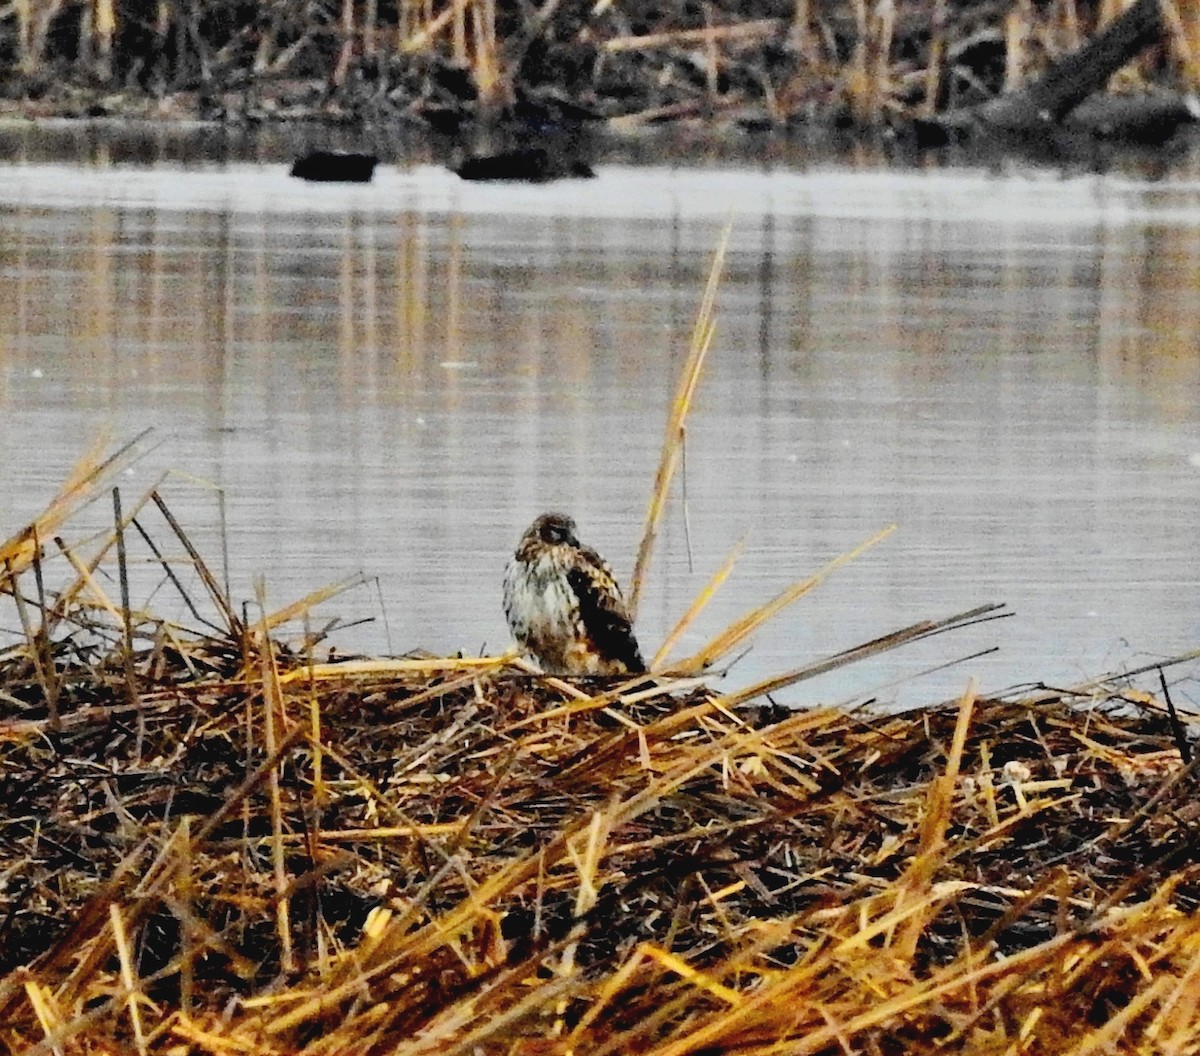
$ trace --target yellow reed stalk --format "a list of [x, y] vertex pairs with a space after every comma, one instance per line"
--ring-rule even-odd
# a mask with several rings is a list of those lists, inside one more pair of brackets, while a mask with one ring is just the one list
[[[396, 806], [372, 780], [361, 773], [346, 756], [327, 744], [324, 751], [357, 785], [363, 794], [374, 802], [377, 807], [400, 821], [403, 826], [391, 831], [389, 838], [406, 837], [423, 841], [426, 836], [451, 835], [462, 838], [464, 826], [470, 819], [451, 823], [422, 825], [412, 821], [400, 808]], [[286, 844], [292, 837], [285, 834], [280, 841]], [[321, 838], [325, 837], [327, 833], [321, 832]], [[380, 832], [389, 832], [381, 827]], [[337, 830], [330, 830], [336, 835]], [[302, 838], [296, 837], [297, 843]]]
[[631, 619], [635, 616], [647, 575], [650, 558], [672, 480], [680, 459], [684, 427], [709, 347], [715, 331], [714, 314], [715, 299], [732, 228], [730, 221], [723, 231], [714, 256], [705, 290], [692, 334], [689, 354], [680, 376], [667, 425], [646, 519], [631, 580], [628, 607]]
[[1161, 15], [1167, 27], [1171, 46], [1184, 73], [1186, 81], [1192, 89], [1200, 88], [1200, 12], [1194, 3], [1188, 3], [1187, 8], [1186, 23], [1176, 0], [1159, 0], [1159, 4]]
[[929, 55], [924, 79], [925, 83], [924, 97], [919, 110], [920, 114], [925, 117], [933, 117], [936, 112], [944, 74], [947, 44], [945, 30], [947, 17], [946, 0], [934, 0]]
[[184, 907], [184, 919], [180, 920], [180, 995], [181, 1009], [186, 1016], [193, 1012], [195, 943], [193, 934], [195, 879], [193, 875], [190, 832], [191, 816], [183, 815], [178, 830], [178, 839], [183, 851], [176, 856], [176, 871], [175, 884], [178, 898]]
[[[687, 693], [707, 685], [707, 680], [701, 677], [689, 678], [669, 678], [640, 692], [626, 693], [619, 687], [592, 698], [572, 687], [573, 692], [563, 694], [572, 698], [569, 703], [545, 710], [513, 723], [506, 728], [512, 732], [531, 727], [544, 728], [549, 721], [594, 711], [602, 711], [605, 715], [629, 729], [639, 731], [644, 728], [611, 706], [617, 704], [628, 706], [676, 693]], [[641, 684], [645, 680], [640, 677], [625, 684]]]
[[724, 561], [693, 601], [688, 609], [669, 633], [655, 655], [650, 666], [651, 670], [657, 670], [687, 630], [715, 595], [731, 572], [745, 545], [745, 536], [737, 542]]
[[146, 1056], [147, 1048], [138, 1001], [139, 992], [128, 939], [119, 907], [114, 903], [109, 905], [109, 919], [119, 959], [122, 982], [126, 991], [126, 1003], [134, 1034], [136, 1046], [140, 1056]]
[[607, 839], [609, 830], [604, 812], [594, 810], [588, 830], [588, 835], [584, 855], [580, 858], [571, 841], [567, 842], [567, 850], [579, 874], [580, 882], [573, 913], [577, 918], [582, 916], [592, 908], [598, 899], [599, 885], [596, 880], [599, 865]]
[[354, 0], [343, 0], [340, 19], [340, 32], [341, 42], [332, 72], [328, 75], [331, 86], [340, 87], [344, 84], [354, 54], [355, 42], [355, 9]]
[[311, 729], [310, 742], [313, 756], [312, 767], [312, 785], [314, 801], [318, 807], [323, 807], [329, 799], [323, 776], [323, 757], [320, 696], [315, 690], [315, 686], [310, 686], [309, 696]]
[[689, 983], [720, 999], [732, 1007], [737, 1007], [745, 1001], [741, 994], [710, 978], [705, 974], [694, 968], [681, 958], [648, 942], [642, 942], [637, 949], [645, 957], [655, 961], [668, 970], [679, 976]]
[[[331, 830], [322, 829], [318, 834], [320, 840], [326, 842], [369, 842], [457, 835], [462, 829], [462, 822], [457, 821], [448, 823], [417, 824], [391, 827], [383, 826], [364, 829]], [[302, 843], [307, 837], [302, 834], [284, 834], [282, 838], [285, 845]]]
[[[930, 905], [929, 895], [934, 874], [945, 845], [944, 835], [951, 818], [953, 795], [961, 765], [962, 756], [973, 713], [976, 696], [976, 682], [971, 678], [960, 700], [956, 724], [944, 772], [931, 782], [926, 799], [918, 849], [908, 869], [897, 885], [897, 906], [914, 899], [925, 905]], [[915, 916], [908, 919], [899, 933], [894, 948], [901, 959], [907, 963], [913, 959], [920, 937], [928, 922], [926, 916]]]
[[[690, 677], [660, 676], [654, 685], [635, 692], [623, 692], [620, 686], [616, 692], [621, 704], [634, 704], [664, 696], [689, 693], [706, 685], [708, 681], [702, 677]], [[644, 680], [630, 679], [632, 685], [645, 685]]]
[[116, 28], [116, 17], [114, 0], [94, 0], [94, 16], [93, 27], [96, 38], [98, 56], [103, 64], [107, 64], [111, 56], [113, 39]]
[[[42, 687], [46, 702], [51, 730], [61, 730], [61, 718], [58, 708], [59, 685], [53, 660], [47, 649], [48, 639], [46, 621], [44, 614], [41, 628], [35, 631], [24, 596], [18, 586], [11, 560], [6, 560], [4, 564], [12, 586], [12, 594], [25, 638], [29, 655], [33, 662], [36, 675]], [[34, 536], [35, 547], [39, 545]]]
[[721, 698], [724, 705], [729, 708], [735, 708], [739, 705], [776, 692], [811, 676], [810, 668], [806, 667], [788, 672], [782, 675], [769, 677], [735, 692], [726, 695]]
[[63, 1056], [64, 1051], [56, 1036], [63, 1023], [63, 1017], [56, 1004], [52, 993], [32, 978], [26, 978], [23, 985], [28, 999], [40, 1026], [45, 1034], [46, 1042], [55, 1056]]
[[424, 20], [424, 24], [419, 31], [403, 40], [400, 45], [400, 51], [409, 54], [419, 51], [429, 45], [454, 19], [462, 17], [462, 12], [475, 1], [473, 0], [456, 0], [445, 9], [435, 18]]
[[749, 612], [711, 640], [699, 651], [678, 665], [678, 670], [687, 673], [697, 673], [707, 669], [719, 658], [728, 653], [758, 629], [761, 625], [817, 586], [830, 574], [889, 536], [897, 526], [891, 525], [851, 550], [837, 557], [812, 576], [797, 582], [763, 605]]
[[[90, 584], [94, 585], [93, 575], [116, 543], [117, 535], [115, 530], [107, 534], [99, 550], [95, 552], [86, 564], [88, 575], [81, 574], [69, 549], [59, 536], [54, 536], [54, 542], [59, 549], [77, 569], [77, 578], [60, 591], [53, 610], [55, 619], [63, 618], [82, 590]], [[165, 474], [157, 478], [152, 487], [143, 493], [131, 508], [124, 511], [121, 520], [122, 529], [128, 528], [153, 496], [157, 488], [165, 478]], [[119, 626], [124, 618], [116, 611], [113, 603], [104, 598], [102, 605], [114, 614], [114, 618]], [[103, 599], [103, 594], [96, 589]]]
[[33, 33], [31, 0], [15, 0], [12, 8], [16, 13], [18, 46], [18, 61], [19, 69], [24, 73], [33, 72], [35, 66], [32, 45]]
[[429, 685], [424, 689], [405, 698], [406, 707], [411, 707], [429, 700], [446, 696], [477, 682], [477, 674], [473, 672], [468, 672], [458, 677]]
[[469, 55], [467, 45], [466, 18], [466, 7], [458, 4], [452, 6], [453, 13], [452, 48], [453, 61], [458, 65], [465, 68], [469, 65]]
[[363, 54], [369, 57], [374, 56], [378, 50], [377, 36], [378, 30], [378, 0], [367, 0], [365, 7], [363, 27]]
[[1018, 0], [1013, 9], [1004, 16], [1005, 52], [1005, 69], [1004, 92], [1014, 92], [1019, 89], [1023, 81], [1027, 62], [1027, 47], [1032, 21], [1032, 9], [1029, 0]]
[[[186, 1015], [180, 1015], [170, 1024], [170, 1034], [199, 1047], [200, 1051], [213, 1054], [213, 1056], [235, 1056], [235, 1054], [247, 1054], [247, 1056], [263, 1056], [265, 1050], [254, 1041], [244, 1040], [231, 1035], [224, 1030], [219, 1033], [211, 1030], [206, 1030]], [[184, 1051], [191, 1051], [185, 1047]]]
[[70, 516], [99, 496], [104, 481], [118, 472], [132, 460], [133, 449], [148, 434], [146, 430], [106, 458], [101, 460], [101, 454], [108, 441], [104, 436], [99, 437], [75, 464], [63, 484], [40, 515], [31, 523], [0, 544], [0, 567], [11, 561], [14, 573], [18, 575], [32, 564], [36, 548], [35, 539], [51, 539]]
[[1147, 1011], [1149, 1007], [1163, 998], [1176, 980], [1170, 975], [1164, 974], [1155, 979], [1152, 983], [1134, 997], [1101, 1026], [1093, 1030], [1076, 1046], [1071, 1049], [1072, 1056], [1090, 1056], [1094, 1053], [1109, 1053], [1117, 1051], [1115, 1047], [1135, 1020]]
[[843, 73], [845, 89], [851, 111], [859, 121], [864, 120], [869, 109], [870, 84], [868, 67], [869, 53], [870, 29], [866, 0], [852, 0], [856, 26], [856, 34], [852, 53]]
[[[851, 952], [874, 948], [878, 939], [885, 937], [924, 907], [922, 903], [912, 901], [903, 905], [898, 904], [875, 919], [866, 918], [865, 913], [876, 905], [884, 905], [889, 898], [887, 890], [879, 895], [873, 896], [868, 903], [860, 903], [855, 909], [856, 919], [848, 934], [833, 946], [831, 952], [840, 957]], [[967, 881], [951, 880], [932, 885], [928, 893], [928, 902], [943, 901], [976, 889], [977, 885]]]
[[95, 602], [107, 612], [118, 626], [122, 625], [124, 620], [122, 615], [103, 589], [96, 581], [91, 571], [82, 561], [60, 538], [55, 538], [60, 550], [67, 558], [69, 562], [75, 570], [84, 588], [91, 593]]
[[0, 545], [0, 559], [4, 564], [12, 566], [9, 573], [9, 582], [13, 580], [17, 574], [29, 567], [32, 563], [36, 548], [35, 539], [41, 534], [35, 531], [34, 526], [30, 526]]
[[[486, 1048], [482, 1043], [489, 1039], [510, 1037], [509, 1029], [545, 1013], [548, 1008], [562, 1007], [562, 998], [575, 988], [574, 978], [561, 976], [529, 988], [523, 997], [496, 1014], [485, 1017], [474, 1029], [464, 1032], [464, 1027], [475, 1015], [473, 1009], [465, 1002], [445, 1008], [432, 1023], [423, 1026], [418, 1038], [403, 1046], [404, 1056], [476, 1056], [484, 1052], [501, 1051], [515, 1055], [522, 1050], [519, 1042], [502, 1048]], [[525, 1049], [524, 1052], [539, 1051], [564, 1056], [570, 1056], [569, 1051], [557, 1046], [549, 1049]], [[353, 1044], [365, 1031], [357, 1025], [347, 1039]], [[552, 1026], [548, 1031], [548, 1037], [557, 1037]]]
[[[733, 708], [739, 704], [772, 693], [801, 681], [813, 678], [886, 651], [959, 626], [969, 626], [978, 619], [994, 618], [989, 615], [1003, 609], [1004, 605], [986, 605], [937, 621], [922, 621], [868, 642], [784, 673], [764, 679], [757, 683], [726, 695], [722, 699], [727, 707]], [[917, 674], [926, 675], [991, 651], [991, 650], [930, 667]]]
[[496, 28], [496, 11], [495, 0], [475, 0], [470, 9], [474, 47], [474, 61], [471, 66], [473, 79], [482, 105], [487, 109], [495, 108], [502, 100], [505, 90], [501, 75]]
[[631, 721], [615, 712], [610, 710], [611, 706], [618, 699], [616, 694], [606, 694], [600, 697], [584, 697], [554, 708], [549, 709], [513, 723], [507, 727], [509, 731], [514, 732], [531, 727], [544, 728], [548, 722], [575, 715], [595, 711], [603, 711], [624, 724], [634, 725]]
[[878, 26], [878, 33], [875, 39], [875, 83], [873, 92], [875, 109], [871, 116], [875, 118], [880, 117], [884, 104], [892, 94], [892, 46], [896, 38], [896, 7], [895, 0], [878, 0], [875, 6], [875, 15]]
[[[281, 948], [281, 970], [287, 973], [295, 969], [290, 927], [290, 905], [286, 895], [288, 884], [284, 851], [282, 809], [278, 766], [273, 766], [267, 775], [271, 815], [273, 842], [272, 855], [276, 894], [276, 922]], [[266, 622], [265, 609], [265, 587], [260, 579], [256, 589], [257, 598], [262, 616], [259, 631], [263, 645], [260, 651], [266, 749], [268, 756], [274, 756], [278, 748], [277, 720], [287, 726], [282, 689]]]
[[509, 661], [509, 666], [524, 674], [540, 677], [544, 685], [573, 700], [585, 701], [593, 699], [586, 693], [562, 679], [547, 675], [539, 668], [517, 653], [515, 649], [503, 655], [513, 658]]
[[345, 579], [311, 592], [300, 599], [266, 616], [259, 626], [270, 630], [299, 618], [315, 607], [349, 590], [370, 583], [369, 578], [360, 572]]
[[1182, 1035], [1190, 1030], [1191, 1024], [1200, 1022], [1200, 951], [1197, 939], [1200, 935], [1200, 928], [1195, 923], [1181, 936], [1177, 945], [1181, 961], [1189, 966], [1177, 980], [1175, 990], [1162, 1001], [1158, 1013], [1146, 1028], [1144, 1035], [1158, 1046], [1158, 1050], [1165, 1053], [1186, 1052]]
[[[141, 879], [136, 883], [136, 897], [140, 900], [130, 907], [130, 914], [137, 919], [145, 907], [147, 893], [157, 892], [169, 877], [167, 871], [159, 872], [160, 866], [174, 850], [176, 840], [173, 835], [163, 843], [162, 849], [147, 869], [144, 863], [145, 842], [127, 853], [111, 872], [107, 881], [109, 891], [119, 891], [136, 870]], [[105, 932], [100, 932], [86, 948], [86, 954], [78, 957], [66, 980], [55, 987], [58, 1000], [67, 1005], [73, 1004], [85, 990], [86, 985], [111, 955], [115, 940], [109, 941]], [[95, 901], [87, 907], [83, 921], [75, 921], [68, 935], [74, 937], [90, 933], [93, 923], [98, 929], [103, 911]], [[62, 954], [41, 963], [43, 970], [58, 966], [70, 955], [76, 954], [81, 949], [74, 942], [61, 946]], [[63, 1028], [70, 1033], [77, 1029], [79, 1020], [72, 1020]]]
[[445, 672], [486, 670], [499, 667], [511, 662], [516, 654], [511, 652], [502, 655], [486, 657], [440, 657], [424, 659], [372, 660], [312, 664], [279, 675], [279, 685], [289, 685], [297, 681], [309, 679], [315, 682], [360, 678], [387, 678], [411, 675], [433, 675]]
[[621, 967], [606, 979], [597, 997], [580, 1018], [568, 1040], [567, 1051], [577, 1051], [577, 1044], [583, 1033], [609, 1005], [615, 996], [622, 991], [633, 976], [643, 964], [646, 956], [639, 945]]
[[675, 47], [705, 46], [714, 41], [729, 41], [748, 44], [758, 40], [777, 36], [787, 26], [783, 20], [774, 18], [748, 21], [726, 26], [709, 26], [703, 29], [679, 30], [634, 36], [615, 37], [603, 43], [605, 52], [614, 53]]
[[[1064, 37], [1065, 50], [1069, 52], [1077, 50], [1082, 46], [1083, 37], [1081, 32], [1076, 0], [1064, 0], [1061, 15], [1062, 29]], [[1169, 3], [1171, 0], [1164, 0], [1164, 4]]]
[[[106, 431], [101, 431], [93, 440], [73, 466], [52, 506], [61, 501], [69, 501], [68, 495], [85, 488], [94, 481], [96, 471], [104, 464], [101, 458], [103, 451], [112, 440]], [[134, 442], [146, 436], [144, 431]]]

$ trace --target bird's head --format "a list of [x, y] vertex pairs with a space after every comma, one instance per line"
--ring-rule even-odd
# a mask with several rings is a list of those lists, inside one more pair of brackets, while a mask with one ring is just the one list
[[579, 542], [576, 533], [576, 524], [570, 516], [560, 513], [546, 513], [537, 518], [526, 534], [539, 539], [543, 542], [550, 545], [566, 544], [578, 546]]

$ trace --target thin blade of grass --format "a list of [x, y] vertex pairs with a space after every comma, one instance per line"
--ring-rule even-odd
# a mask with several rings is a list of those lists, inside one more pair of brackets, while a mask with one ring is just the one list
[[[37, 538], [51, 538], [66, 520], [102, 494], [101, 484], [144, 453], [135, 453], [136, 447], [152, 430], [146, 429], [105, 459], [100, 459], [100, 453], [107, 441], [101, 438], [77, 462], [65, 482], [40, 515], [31, 523], [0, 544], [0, 567], [10, 561], [18, 574], [30, 565], [35, 555]], [[4, 580], [0, 584], [5, 590], [9, 590], [8, 581]]]
[[134, 1034], [136, 1047], [141, 1056], [145, 1056], [147, 1049], [138, 1000], [139, 989], [129, 943], [119, 906], [112, 903], [109, 907], [109, 918], [118, 955], [122, 982], [126, 992], [126, 1004]]
[[[897, 885], [897, 906], [916, 900], [924, 906], [929, 906], [935, 871], [946, 847], [945, 833], [950, 821], [954, 788], [958, 778], [965, 744], [974, 710], [977, 691], [975, 681], [971, 678], [960, 700], [954, 733], [943, 773], [933, 780], [927, 794], [917, 853]], [[915, 955], [918, 942], [928, 923], [927, 915], [918, 915], [907, 919], [900, 929], [894, 947], [905, 962], [910, 962]]]
[[712, 599], [732, 571], [744, 548], [746, 539], [744, 537], [737, 542], [724, 561], [667, 636], [655, 655], [650, 666], [651, 670], [657, 670], [677, 644], [680, 639]]
[[347, 591], [370, 583], [369, 577], [359, 572], [340, 581], [318, 589], [263, 618], [257, 631], [262, 641], [270, 630], [303, 616], [313, 608]]
[[716, 295], [732, 227], [731, 223], [725, 227], [715, 252], [706, 287], [694, 328], [689, 353], [682, 370], [667, 425], [644, 527], [630, 584], [628, 607], [631, 621], [635, 616], [644, 588], [651, 556], [675, 471], [680, 460], [685, 424], [715, 330], [713, 315]]
[[[211, 630], [222, 631], [221, 627], [202, 615], [174, 569], [161, 550], [136, 517], [131, 517], [130, 522], [145, 543], [193, 617], [201, 624]], [[56, 539], [61, 548], [63, 544]]]
[[159, 492], [156, 490], [150, 494], [153, 501], [186, 550], [198, 574], [208, 590], [211, 598], [225, 619], [231, 638], [239, 639], [243, 637], [242, 622], [228, 603], [223, 590], [195, 547], [169, 508]]
[[[276, 930], [279, 937], [281, 970], [287, 973], [294, 969], [294, 958], [291, 938], [290, 903], [285, 894], [288, 886], [283, 837], [284, 828], [279, 766], [274, 766], [267, 774], [272, 838], [272, 859], [276, 896]], [[266, 587], [260, 578], [255, 587], [261, 618], [258, 630], [262, 644], [260, 651], [260, 669], [266, 752], [273, 756], [277, 751], [280, 729], [286, 731], [288, 722], [273, 649], [269, 639], [266, 611]]]
[[897, 526], [891, 525], [849, 551], [837, 557], [813, 575], [794, 584], [763, 605], [746, 614], [708, 642], [701, 650], [678, 665], [680, 673], [695, 674], [710, 668], [718, 659], [728, 654], [768, 620], [819, 585], [830, 574], [889, 536]]
[[[987, 620], [1008, 617], [1010, 613], [1001, 611], [1005, 606], [992, 604], [978, 607], [966, 612], [936, 621], [923, 621], [808, 665], [779, 675], [770, 677], [723, 698], [727, 706], [732, 707], [873, 656], [947, 631], [974, 625]], [[935, 671], [949, 665], [938, 665], [929, 670]], [[961, 662], [961, 657], [949, 663]], [[982, 654], [973, 654], [969, 659]]]

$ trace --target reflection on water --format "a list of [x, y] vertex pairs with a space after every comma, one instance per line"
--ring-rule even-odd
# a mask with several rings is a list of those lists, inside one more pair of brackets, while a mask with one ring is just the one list
[[[521, 529], [542, 508], [566, 507], [624, 578], [632, 562], [669, 397], [720, 227], [735, 219], [715, 345], [689, 432], [686, 472], [691, 555], [679, 505], [672, 509], [638, 628], [649, 653], [738, 538], [748, 532], [747, 553], [686, 647], [892, 521], [900, 530], [779, 618], [734, 671], [738, 682], [796, 666], [916, 621], [1002, 599], [1019, 615], [785, 692], [786, 701], [837, 700], [995, 643], [1001, 652], [883, 696], [909, 702], [956, 690], [971, 672], [992, 689], [1030, 678], [1066, 681], [1200, 645], [1200, 592], [1194, 550], [1200, 531], [1200, 301], [1200, 174], [1152, 184], [1129, 177], [990, 176], [976, 171], [910, 172], [602, 166], [598, 181], [538, 188], [471, 187], [426, 164], [383, 169], [370, 187], [303, 187], [281, 165], [68, 166], [37, 156], [3, 170], [0, 207], [0, 535], [32, 516], [101, 425], [122, 439], [151, 424], [161, 447], [134, 469], [128, 486], [139, 494], [167, 466], [225, 489], [234, 592], [247, 597], [259, 572], [279, 604], [359, 568], [378, 577], [388, 619], [345, 632], [340, 648], [479, 650], [508, 642], [499, 603], [499, 572]], [[215, 561], [220, 553], [218, 505], [210, 488], [177, 474], [165, 486], [172, 507]], [[378, 615], [380, 603], [366, 590], [324, 607], [347, 617]], [[107, 512], [93, 507], [85, 523], [103, 525]]]

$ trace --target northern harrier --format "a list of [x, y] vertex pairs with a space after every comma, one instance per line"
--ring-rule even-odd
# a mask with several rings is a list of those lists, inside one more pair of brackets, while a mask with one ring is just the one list
[[645, 668], [622, 594], [606, 562], [597, 552], [579, 543], [574, 520], [562, 513], [547, 513], [537, 518], [523, 536], [506, 569], [504, 579], [504, 607], [510, 629], [521, 646], [539, 661], [547, 673], [565, 675], [614, 675], [643, 673]]

